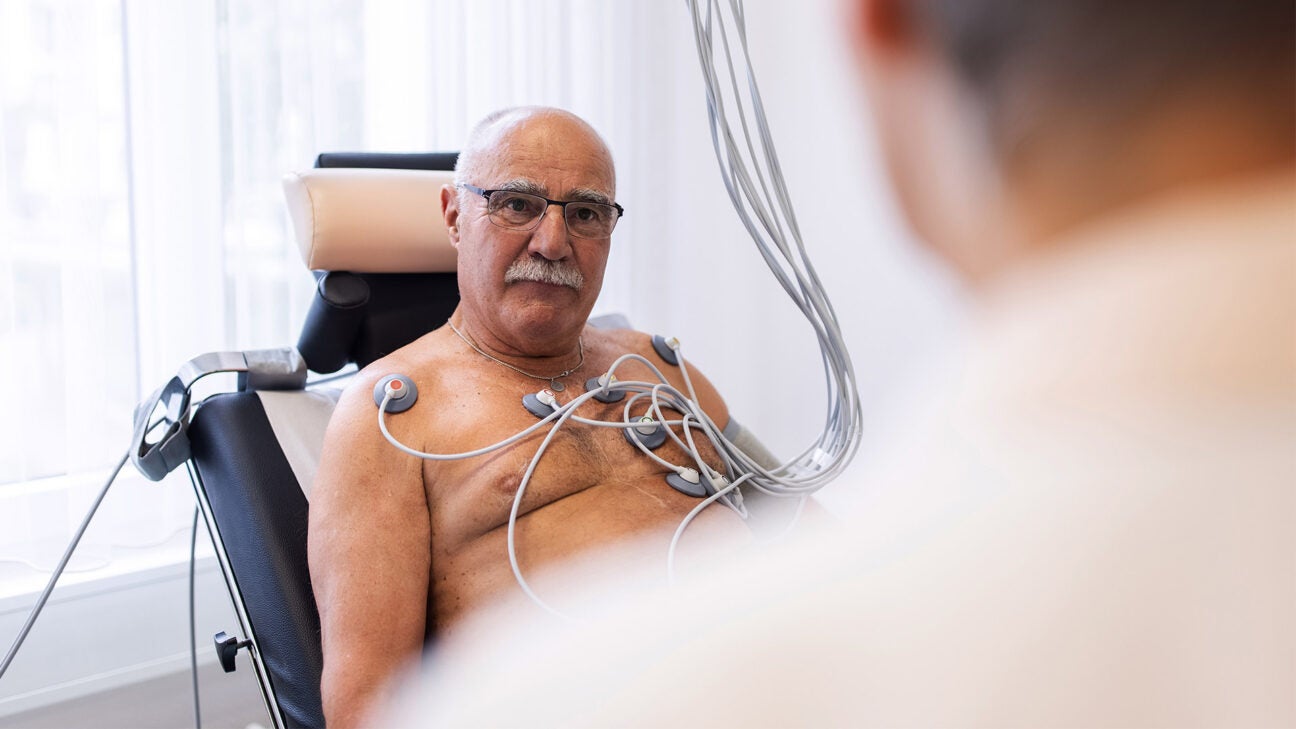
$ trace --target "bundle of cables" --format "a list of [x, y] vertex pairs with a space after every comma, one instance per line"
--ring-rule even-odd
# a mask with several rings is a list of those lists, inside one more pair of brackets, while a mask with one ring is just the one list
[[[744, 463], [744, 470], [752, 473], [751, 486], [775, 495], [807, 495], [823, 487], [848, 465], [860, 445], [862, 417], [854, 370], [834, 309], [806, 252], [773, 142], [749, 55], [743, 0], [685, 0], [692, 22], [697, 53], [705, 87], [711, 136], [723, 182], [737, 213], [772, 273], [814, 330], [821, 352], [827, 391], [827, 405], [823, 429], [818, 438], [782, 467], [767, 471], [738, 452], [732, 455]], [[733, 119], [740, 125], [735, 134]], [[726, 71], [722, 80], [718, 67]], [[741, 75], [734, 66], [738, 59]]]

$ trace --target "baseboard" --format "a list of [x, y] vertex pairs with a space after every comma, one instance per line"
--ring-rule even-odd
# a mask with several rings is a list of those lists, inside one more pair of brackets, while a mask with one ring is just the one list
[[[142, 683], [176, 673], [191, 671], [191, 655], [187, 652], [121, 667], [47, 686], [0, 699], [0, 718], [48, 707], [92, 695]], [[207, 656], [200, 653], [198, 662], [201, 668], [214, 663], [217, 657], [209, 652]]]
[[[0, 684], [0, 718], [190, 670], [190, 642], [187, 564], [176, 564], [78, 584], [56, 590]], [[211, 637], [219, 630], [240, 634], [226, 587], [213, 558], [198, 561], [196, 579], [196, 606], [197, 654], [200, 665], [207, 666], [217, 661]], [[27, 606], [21, 599], [10, 599], [0, 612], [0, 635], [6, 646], [26, 618]]]

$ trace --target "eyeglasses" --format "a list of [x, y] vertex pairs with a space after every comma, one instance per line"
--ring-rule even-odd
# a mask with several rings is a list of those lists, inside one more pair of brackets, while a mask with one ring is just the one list
[[549, 206], [557, 205], [562, 208], [567, 230], [572, 236], [580, 238], [605, 238], [610, 236], [624, 210], [620, 205], [577, 200], [569, 201], [553, 200], [536, 195], [512, 190], [484, 189], [465, 183], [455, 185], [481, 196], [486, 199], [488, 216], [493, 224], [510, 230], [527, 231], [534, 229], [538, 226]]

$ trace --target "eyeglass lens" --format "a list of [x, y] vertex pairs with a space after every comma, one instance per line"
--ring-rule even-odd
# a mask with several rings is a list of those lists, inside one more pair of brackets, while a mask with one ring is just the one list
[[[492, 221], [503, 227], [517, 229], [531, 229], [550, 205], [544, 198], [524, 193], [505, 191], [492, 192], [488, 200], [488, 213]], [[569, 232], [575, 237], [598, 238], [609, 236], [616, 224], [616, 210], [612, 206], [594, 202], [572, 201], [563, 206], [565, 220]]]

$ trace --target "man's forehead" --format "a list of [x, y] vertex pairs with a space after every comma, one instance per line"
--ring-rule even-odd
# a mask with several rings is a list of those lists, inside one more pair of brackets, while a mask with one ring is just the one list
[[518, 150], [503, 148], [478, 170], [474, 184], [490, 188], [508, 189], [535, 194], [554, 199], [601, 199], [597, 201], [609, 201], [615, 194], [615, 178], [610, 164], [597, 155], [575, 156], [550, 156], [530, 154], [510, 154]]
[[530, 118], [508, 125], [487, 141], [481, 172], [494, 179], [482, 181], [499, 188], [507, 181], [534, 187], [527, 191], [548, 196], [566, 194], [573, 191], [594, 191], [606, 196], [614, 194], [615, 174], [609, 152], [599, 137], [582, 122], [561, 118]]
[[541, 180], [524, 176], [518, 176], [489, 183], [493, 188], [529, 193], [548, 198], [556, 195], [565, 200], [582, 200], [607, 203], [612, 202], [612, 192], [600, 185], [583, 185], [567, 186], [555, 190]]

